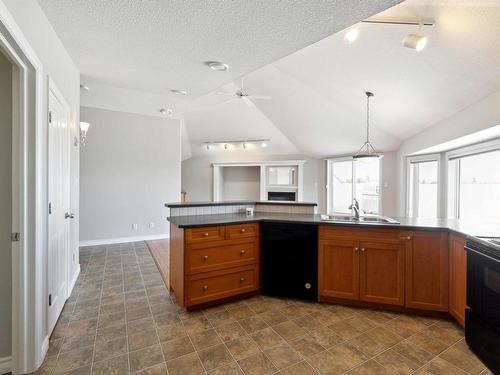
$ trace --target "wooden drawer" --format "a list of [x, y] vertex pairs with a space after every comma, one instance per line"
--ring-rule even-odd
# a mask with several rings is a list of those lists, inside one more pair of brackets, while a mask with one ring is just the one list
[[188, 282], [187, 289], [188, 296], [186, 305], [191, 306], [216, 300], [223, 298], [257, 290], [259, 286], [258, 265], [248, 267], [240, 267], [222, 271], [199, 274], [191, 277]]
[[226, 235], [227, 239], [253, 238], [257, 238], [258, 234], [258, 224], [242, 224], [240, 225], [228, 225], [226, 228]]
[[215, 241], [220, 240], [224, 240], [225, 236], [225, 226], [213, 226], [211, 227], [205, 227], [190, 229], [185, 229], [185, 238], [187, 243], [195, 243]]
[[360, 226], [356, 227], [320, 225], [319, 228], [319, 238], [323, 240], [333, 239], [356, 240], [378, 240], [391, 241], [398, 243], [405, 237], [409, 235], [410, 231], [402, 231], [397, 229], [379, 228], [368, 228]]
[[224, 268], [246, 265], [258, 262], [258, 245], [256, 241], [253, 241], [240, 244], [229, 245], [225, 246], [215, 246], [200, 248], [191, 248], [187, 254], [187, 272], [191, 274], [195, 273], [211, 271]]

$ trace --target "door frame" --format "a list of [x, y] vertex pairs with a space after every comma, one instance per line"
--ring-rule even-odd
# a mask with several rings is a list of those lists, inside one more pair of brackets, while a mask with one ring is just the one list
[[43, 337], [44, 321], [44, 258], [47, 247], [47, 222], [43, 213], [46, 211], [46, 165], [47, 161], [46, 148], [47, 141], [46, 134], [47, 127], [43, 120], [43, 69], [40, 61], [4, 4], [0, 1], [0, 46], [14, 66], [13, 73], [13, 166], [18, 167], [17, 175], [13, 169], [13, 213], [13, 230], [21, 233], [21, 241], [13, 242], [12, 251], [12, 357], [10, 363], [4, 363], [14, 374], [32, 372], [40, 366], [48, 349], [48, 337]]

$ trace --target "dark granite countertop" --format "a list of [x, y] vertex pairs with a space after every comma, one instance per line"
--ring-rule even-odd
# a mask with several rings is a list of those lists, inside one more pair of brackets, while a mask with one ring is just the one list
[[488, 237], [500, 237], [500, 226], [492, 223], [481, 223], [477, 221], [465, 221], [453, 219], [424, 219], [391, 217], [396, 220], [401, 224], [385, 223], [347, 222], [332, 222], [322, 221], [320, 215], [304, 214], [272, 213], [256, 213], [252, 216], [248, 216], [244, 214], [198, 215], [169, 217], [168, 220], [173, 224], [181, 228], [189, 228], [216, 225], [249, 223], [262, 222], [284, 222], [343, 226], [358, 227], [394, 228], [399, 229], [446, 230], [467, 236]]
[[172, 208], [194, 207], [209, 206], [217, 206], [240, 205], [249, 205], [262, 204], [279, 205], [302, 206], [317, 206], [317, 203], [310, 202], [294, 201], [253, 201], [244, 200], [240, 201], [221, 201], [215, 202], [211, 201], [187, 202], [181, 202], [165, 203], [165, 207]]

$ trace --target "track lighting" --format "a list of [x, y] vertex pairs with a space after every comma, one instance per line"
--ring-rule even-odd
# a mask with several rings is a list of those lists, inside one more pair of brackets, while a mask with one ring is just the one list
[[349, 44], [351, 44], [356, 41], [359, 35], [359, 31], [355, 28], [351, 28], [346, 32], [344, 36], [344, 40]]
[[416, 50], [418, 52], [424, 49], [427, 44], [427, 37], [418, 34], [410, 33], [403, 40], [403, 46], [407, 48]]
[[250, 140], [240, 140], [212, 141], [204, 142], [203, 144], [207, 151], [214, 150], [218, 144], [225, 150], [229, 150], [237, 146], [241, 146], [242, 150], [247, 150], [252, 149], [251, 145], [259, 145], [263, 148], [267, 147], [268, 143], [270, 139], [254, 139]]

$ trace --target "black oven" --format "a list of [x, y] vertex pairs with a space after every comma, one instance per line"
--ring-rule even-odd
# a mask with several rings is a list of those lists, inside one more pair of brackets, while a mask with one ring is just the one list
[[489, 368], [494, 373], [500, 373], [500, 246], [488, 240], [470, 238], [466, 243], [467, 256], [467, 304], [465, 328], [466, 332], [466, 340], [471, 349]]

